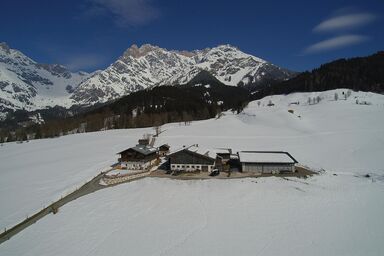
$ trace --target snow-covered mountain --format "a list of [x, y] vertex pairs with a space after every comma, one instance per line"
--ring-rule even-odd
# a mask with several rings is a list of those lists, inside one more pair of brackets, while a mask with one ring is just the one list
[[69, 107], [73, 105], [89, 105], [106, 102], [128, 94], [135, 91], [162, 85], [186, 84], [203, 70], [208, 71], [221, 82], [228, 85], [256, 85], [265, 81], [290, 79], [295, 73], [276, 66], [264, 60], [242, 52], [235, 47], [228, 45], [222, 45], [209, 49], [190, 51], [182, 51], [168, 50], [147, 44], [140, 47], [134, 45], [125, 51], [121, 57], [104, 70], [89, 74], [82, 72], [73, 73], [63, 66], [55, 64], [42, 64], [38, 63], [17, 50], [11, 49], [6, 43], [0, 43], [0, 113], [4, 114], [8, 110], [24, 109], [29, 111], [59, 105], [57, 106]]
[[10, 49], [8, 45], [4, 43], [0, 43], [0, 112], [3, 113], [9, 109], [21, 109], [32, 110], [56, 105], [68, 107], [74, 103], [69, 98], [75, 88], [78, 84], [89, 76], [86, 72], [78, 72], [74, 73], [69, 71], [66, 67], [56, 64], [42, 64], [38, 63], [17, 50]]
[[252, 84], [256, 85], [266, 80], [284, 80], [292, 77], [295, 73], [276, 66], [264, 60], [245, 53], [230, 45], [221, 45], [217, 47], [209, 49], [190, 51], [192, 52], [170, 50], [146, 44], [139, 48], [137, 45], [130, 46], [118, 60], [103, 71], [95, 74], [91, 77], [80, 84], [76, 89], [71, 98], [77, 102], [83, 104], [93, 104], [99, 102], [105, 102], [130, 93], [136, 91], [160, 85], [169, 85], [184, 84], [188, 82], [202, 70], [207, 70], [220, 81], [225, 84], [235, 86]]

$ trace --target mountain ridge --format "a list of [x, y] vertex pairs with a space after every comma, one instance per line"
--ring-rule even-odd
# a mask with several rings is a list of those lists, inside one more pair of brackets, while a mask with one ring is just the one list
[[78, 72], [72, 72], [64, 66], [59, 64], [50, 64], [38, 63], [21, 52], [11, 48], [4, 42], [0, 44], [0, 119], [7, 111], [19, 109], [32, 110], [58, 105], [69, 107], [72, 103], [66, 100], [71, 93], [71, 90], [77, 86], [82, 80], [88, 78], [88, 73], [80, 71]]
[[267, 77], [269, 82], [271, 76], [276, 77], [278, 81], [290, 78], [296, 73], [282, 69], [264, 60], [241, 51], [237, 47], [227, 44], [220, 45], [216, 47], [190, 51], [170, 50], [149, 44], [145, 44], [140, 47], [134, 44], [124, 51], [122, 55], [105, 69], [96, 71], [90, 74], [83, 72], [72, 72], [63, 65], [38, 63], [21, 52], [11, 48], [5, 43], [0, 43], [0, 110], [2, 119], [7, 112], [22, 109], [29, 111], [57, 106], [68, 108], [75, 105], [89, 106], [110, 101], [140, 90], [166, 85], [186, 84], [202, 70], [206, 70], [224, 84], [235, 86], [241, 86], [251, 84], [256, 85]]

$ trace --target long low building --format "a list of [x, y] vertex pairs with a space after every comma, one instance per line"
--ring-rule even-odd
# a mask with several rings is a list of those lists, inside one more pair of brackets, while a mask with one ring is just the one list
[[288, 152], [276, 151], [243, 151], [238, 153], [241, 166], [243, 172], [250, 172], [264, 174], [275, 174], [283, 172], [295, 172], [295, 164], [298, 163]]

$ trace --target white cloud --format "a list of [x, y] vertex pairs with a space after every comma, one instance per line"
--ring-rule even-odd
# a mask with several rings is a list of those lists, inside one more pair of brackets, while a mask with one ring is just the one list
[[106, 15], [111, 15], [117, 25], [124, 27], [129, 26], [143, 25], [159, 17], [160, 11], [153, 5], [151, 0], [88, 0], [89, 5], [86, 8], [85, 15], [89, 17], [95, 16]]
[[360, 35], [341, 35], [343, 36], [339, 36], [319, 42], [308, 47], [304, 50], [304, 54], [306, 54], [322, 52], [330, 50], [338, 49], [353, 45], [359, 44], [369, 40], [369, 37]]
[[353, 13], [349, 14], [345, 14], [333, 17], [326, 20], [322, 22], [313, 29], [313, 31], [318, 32], [327, 32], [334, 31], [349, 30], [364, 26], [372, 22], [377, 18], [374, 14], [368, 13]]

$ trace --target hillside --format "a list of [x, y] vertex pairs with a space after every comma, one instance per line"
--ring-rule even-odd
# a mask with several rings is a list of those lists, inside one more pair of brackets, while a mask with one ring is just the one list
[[[0, 254], [35, 255], [51, 255], [53, 249], [56, 255], [86, 255], [119, 255], [128, 251], [138, 255], [178, 255], [213, 254], [228, 255], [239, 254], [250, 255], [258, 252], [267, 255], [320, 255], [337, 253], [345, 255], [380, 254], [384, 226], [380, 220], [384, 207], [382, 202], [384, 171], [381, 160], [384, 150], [384, 136], [381, 128], [384, 121], [384, 95], [367, 92], [348, 92], [347, 88], [322, 92], [298, 93], [287, 95], [274, 95], [252, 102], [239, 114], [224, 112], [221, 118], [186, 123], [170, 123], [162, 127], [163, 132], [156, 141], [156, 146], [167, 142], [173, 151], [185, 145], [198, 144], [200, 148], [207, 150], [230, 147], [236, 150], [282, 150], [290, 152], [300, 163], [325, 172], [307, 179], [293, 179], [269, 178], [229, 180], [188, 181], [148, 178], [96, 192], [62, 207], [57, 215], [48, 216], [1, 245]], [[123, 129], [71, 135], [53, 139], [34, 140], [27, 143], [6, 143], [0, 149], [0, 202], [2, 206], [0, 227], [9, 226], [79, 185], [105, 167], [115, 162], [119, 151], [131, 146], [144, 134], [153, 131], [149, 129]], [[271, 236], [280, 242], [271, 244]], [[256, 242], [249, 242], [251, 236]]]
[[[223, 84], [209, 73], [204, 70], [187, 84], [175, 86], [162, 86], [147, 90], [138, 91], [103, 106], [96, 106], [74, 116], [65, 116], [65, 111], [58, 109], [46, 112], [38, 112], [42, 119], [47, 121], [40, 124], [31, 125], [25, 128], [17, 128], [15, 136], [10, 136], [7, 131], [0, 132], [0, 139], [7, 137], [7, 141], [14, 140], [22, 140], [27, 134], [35, 134], [37, 138], [52, 137], [75, 132], [84, 131], [88, 132], [108, 129], [119, 128], [149, 127], [174, 122], [189, 122], [195, 120], [199, 120], [212, 118], [226, 110], [240, 111], [249, 102], [249, 92], [241, 87], [227, 86]], [[7, 127], [11, 130], [17, 127], [16, 119], [3, 121], [3, 128]], [[18, 111], [16, 113], [20, 120], [28, 120], [29, 113]], [[51, 111], [55, 111], [57, 115], [51, 115]], [[71, 113], [77, 113], [75, 108]]]
[[330, 90], [340, 88], [348, 88], [357, 91], [367, 91], [380, 93], [384, 93], [384, 52], [382, 51], [366, 57], [359, 57], [347, 59], [341, 59], [328, 63], [324, 64], [310, 72], [304, 72], [289, 80], [269, 86], [259, 88], [254, 92], [253, 97], [255, 99], [261, 98], [268, 95], [279, 94], [288, 94], [294, 92], [306, 92]]

